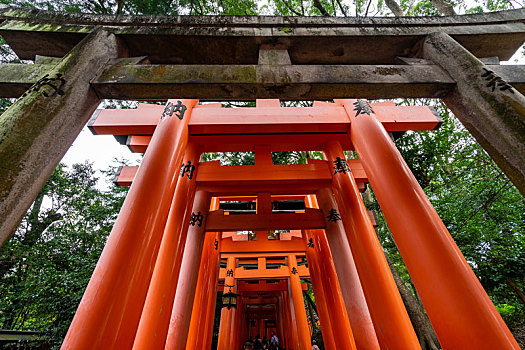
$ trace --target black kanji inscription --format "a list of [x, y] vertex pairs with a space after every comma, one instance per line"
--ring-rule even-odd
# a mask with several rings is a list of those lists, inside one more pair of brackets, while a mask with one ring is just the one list
[[66, 82], [61, 73], [57, 73], [54, 78], [50, 78], [48, 74], [45, 75], [40, 79], [25, 92], [22, 96], [23, 97], [27, 96], [31, 92], [38, 92], [46, 86], [52, 88], [51, 94], [47, 91], [43, 90], [41, 94], [45, 97], [51, 97], [57, 94], [62, 96], [66, 93], [62, 89]]
[[356, 117], [360, 114], [365, 114], [369, 115], [373, 113], [375, 113], [374, 112], [367, 101], [358, 99], [357, 101], [353, 103], [353, 104], [355, 108], [354, 109], [356, 112], [355, 118]]
[[340, 157], [337, 157], [335, 161], [333, 161], [335, 170], [334, 175], [338, 173], [342, 173], [345, 174], [350, 171], [349, 167], [345, 159], [341, 159]]
[[309, 238], [308, 241], [308, 248], [314, 248], [313, 238]]
[[329, 210], [329, 215], [327, 215], [327, 218], [329, 222], [334, 222], [334, 223], [338, 221], [342, 220], [337, 210], [332, 208], [332, 209]]
[[161, 116], [161, 120], [167, 117], [172, 117], [174, 113], [181, 121], [183, 119], [185, 112], [188, 108], [184, 105], [183, 105], [181, 101], [177, 101], [177, 104], [171, 103], [173, 102], [168, 102]]
[[200, 211], [196, 214], [192, 212], [190, 219], [190, 224], [191, 226], [195, 226], [197, 223], [197, 226], [201, 227], [202, 226], [203, 216]]
[[480, 76], [486, 80], [489, 83], [485, 86], [491, 88], [492, 92], [494, 92], [497, 86], [501, 91], [508, 91], [514, 94], [513, 87], [495, 73], [492, 71], [488, 69], [484, 68], [481, 68], [485, 71]]
[[226, 277], [233, 277], [234, 275], [233, 269], [229, 269], [228, 271], [227, 269]]
[[295, 275], [296, 274], [298, 273], [298, 269], [297, 271], [296, 267], [293, 267], [291, 271], [291, 273]]
[[192, 161], [188, 161], [186, 165], [183, 163], [182, 163], [180, 171], [180, 176], [183, 177], [187, 174], [187, 176], [190, 180], [192, 179], [195, 168], [194, 164], [193, 166], [191, 162]]

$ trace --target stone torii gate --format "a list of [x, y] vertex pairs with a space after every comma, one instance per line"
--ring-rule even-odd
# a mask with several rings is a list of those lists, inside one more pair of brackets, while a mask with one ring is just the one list
[[[440, 123], [428, 109], [415, 110], [384, 104], [369, 105], [364, 98], [441, 97], [518, 187], [525, 194], [525, 139], [523, 66], [499, 66], [499, 59], [508, 59], [525, 40], [525, 10], [455, 17], [386, 19], [231, 17], [103, 16], [2, 8], [0, 33], [21, 59], [35, 59], [36, 64], [1, 64], [0, 96], [20, 98], [0, 117], [0, 236], [7, 238], [102, 98], [138, 99], [181, 98], [169, 101], [162, 110], [143, 106], [134, 120], [130, 110], [123, 125], [110, 120], [111, 134], [126, 135], [130, 147], [147, 151], [136, 177], [131, 168], [123, 172], [133, 184], [65, 340], [64, 349], [117, 348], [176, 347], [178, 339], [202, 340], [190, 323], [194, 317], [208, 326], [210, 301], [194, 295], [203, 310], [188, 320], [187, 300], [193, 300], [204, 232], [287, 229], [301, 231], [311, 279], [319, 278], [316, 296], [325, 293], [324, 332], [337, 349], [353, 349], [360, 341], [371, 348], [413, 349], [419, 347], [359, 194], [356, 172], [370, 182], [443, 348], [518, 349], [514, 339], [388, 136], [387, 131], [430, 129]], [[292, 325], [292, 348], [306, 349], [309, 344], [303, 314], [297, 304], [301, 291], [295, 254], [286, 255], [289, 286], [280, 300], [291, 311], [282, 315]], [[199, 104], [195, 98], [218, 100], [269, 98], [304, 100], [336, 98], [335, 103], [318, 103], [309, 109], [283, 109], [278, 102], [259, 100], [257, 109], [227, 110]], [[197, 163], [202, 151], [247, 151], [256, 152], [256, 165], [239, 169]], [[323, 150], [327, 160], [282, 168], [271, 163], [272, 150]], [[257, 213], [234, 217], [217, 210], [217, 198], [234, 195], [257, 197]], [[304, 213], [271, 213], [272, 195], [303, 195], [306, 208]], [[337, 282], [342, 293], [362, 289], [362, 298], [354, 298], [358, 310], [369, 312], [376, 337], [358, 335], [365, 319], [348, 310], [351, 297], [338, 296]], [[202, 284], [215, 289], [220, 255], [209, 250], [217, 260], [208, 262], [212, 269], [201, 269]], [[232, 309], [224, 317], [230, 328], [239, 326], [243, 316]], [[347, 163], [342, 149], [356, 149], [360, 162]], [[102, 112], [89, 124], [97, 132], [105, 127]], [[353, 275], [338, 271], [355, 261]], [[231, 336], [222, 347], [235, 346], [239, 339]], [[228, 257], [232, 271], [238, 258]], [[311, 243], [318, 251], [309, 253]]]

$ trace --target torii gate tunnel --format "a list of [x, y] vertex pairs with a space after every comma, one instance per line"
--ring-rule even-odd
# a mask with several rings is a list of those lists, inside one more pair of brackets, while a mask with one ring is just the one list
[[[123, 167], [115, 182], [131, 187], [61, 348], [71, 349], [210, 349], [217, 291], [223, 291], [218, 342], [218, 350], [239, 349], [246, 338], [275, 332], [283, 349], [310, 349], [312, 324], [319, 322], [327, 349], [421, 349], [374, 230], [374, 216], [366, 210], [360, 192], [370, 183], [443, 349], [520, 349], [391, 139], [396, 132], [436, 129], [441, 121], [429, 107], [398, 107], [391, 102], [369, 103], [366, 98], [439, 97], [446, 102], [524, 194], [525, 190], [525, 98], [521, 93], [525, 76], [523, 66], [499, 66], [499, 58], [508, 59], [525, 40], [525, 10], [438, 18], [366, 19], [329, 18], [146, 16], [100, 16], [2, 8], [0, 33], [22, 60], [41, 55], [35, 65], [1, 65], [0, 96], [20, 98], [0, 118], [0, 232], [5, 240], [87, 120], [93, 133], [114, 135], [135, 152], [146, 152], [140, 167]], [[230, 166], [201, 161], [202, 152], [255, 152], [254, 165]], [[136, 99], [168, 99], [166, 105], [141, 104], [135, 109], [94, 111], [103, 98]], [[273, 164], [272, 151], [323, 151], [324, 160], [309, 159], [307, 164]], [[256, 107], [223, 108], [221, 103], [202, 103], [198, 100], [256, 99]], [[303, 303], [304, 280], [311, 280], [319, 320], [312, 313], [312, 303]], [[280, 100], [316, 100], [311, 107], [283, 107]], [[346, 159], [344, 150], [355, 150], [359, 159]]]

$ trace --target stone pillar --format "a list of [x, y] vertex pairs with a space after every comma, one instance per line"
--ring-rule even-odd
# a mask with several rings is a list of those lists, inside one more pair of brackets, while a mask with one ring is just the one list
[[43, 186], [101, 101], [89, 84], [96, 73], [109, 59], [118, 57], [119, 49], [115, 35], [103, 30], [97, 30], [88, 35], [69, 52], [49, 73], [45, 75], [0, 116], [0, 246], [12, 233]]
[[507, 175], [523, 195], [525, 195], [525, 97], [511, 86], [446, 33], [442, 32], [436, 32], [427, 36], [423, 49], [423, 56], [439, 65], [455, 79], [457, 84], [453, 91], [446, 96], [443, 100], [452, 111]]
[[[165, 226], [172, 198], [178, 178], [183, 156], [187, 146], [189, 121], [192, 107], [197, 104], [198, 100], [186, 100], [176, 101], [170, 100], [162, 115], [141, 164], [116, 221], [62, 345], [62, 349], [131, 348], [134, 340]], [[185, 113], [170, 115], [169, 111], [174, 102], [183, 106]]]

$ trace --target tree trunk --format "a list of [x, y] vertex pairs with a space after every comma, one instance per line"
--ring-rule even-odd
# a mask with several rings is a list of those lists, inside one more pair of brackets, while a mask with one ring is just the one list
[[410, 290], [406, 286], [394, 267], [387, 254], [385, 252], [385, 256], [404, 304], [417, 336], [421, 346], [422, 350], [437, 350], [441, 349], [436, 335], [428, 318], [428, 317]]
[[524, 306], [525, 306], [525, 295], [521, 290], [514, 282], [512, 279], [506, 276], [504, 276], [505, 279], [508, 284], [511, 288], [517, 295], [521, 301]]

